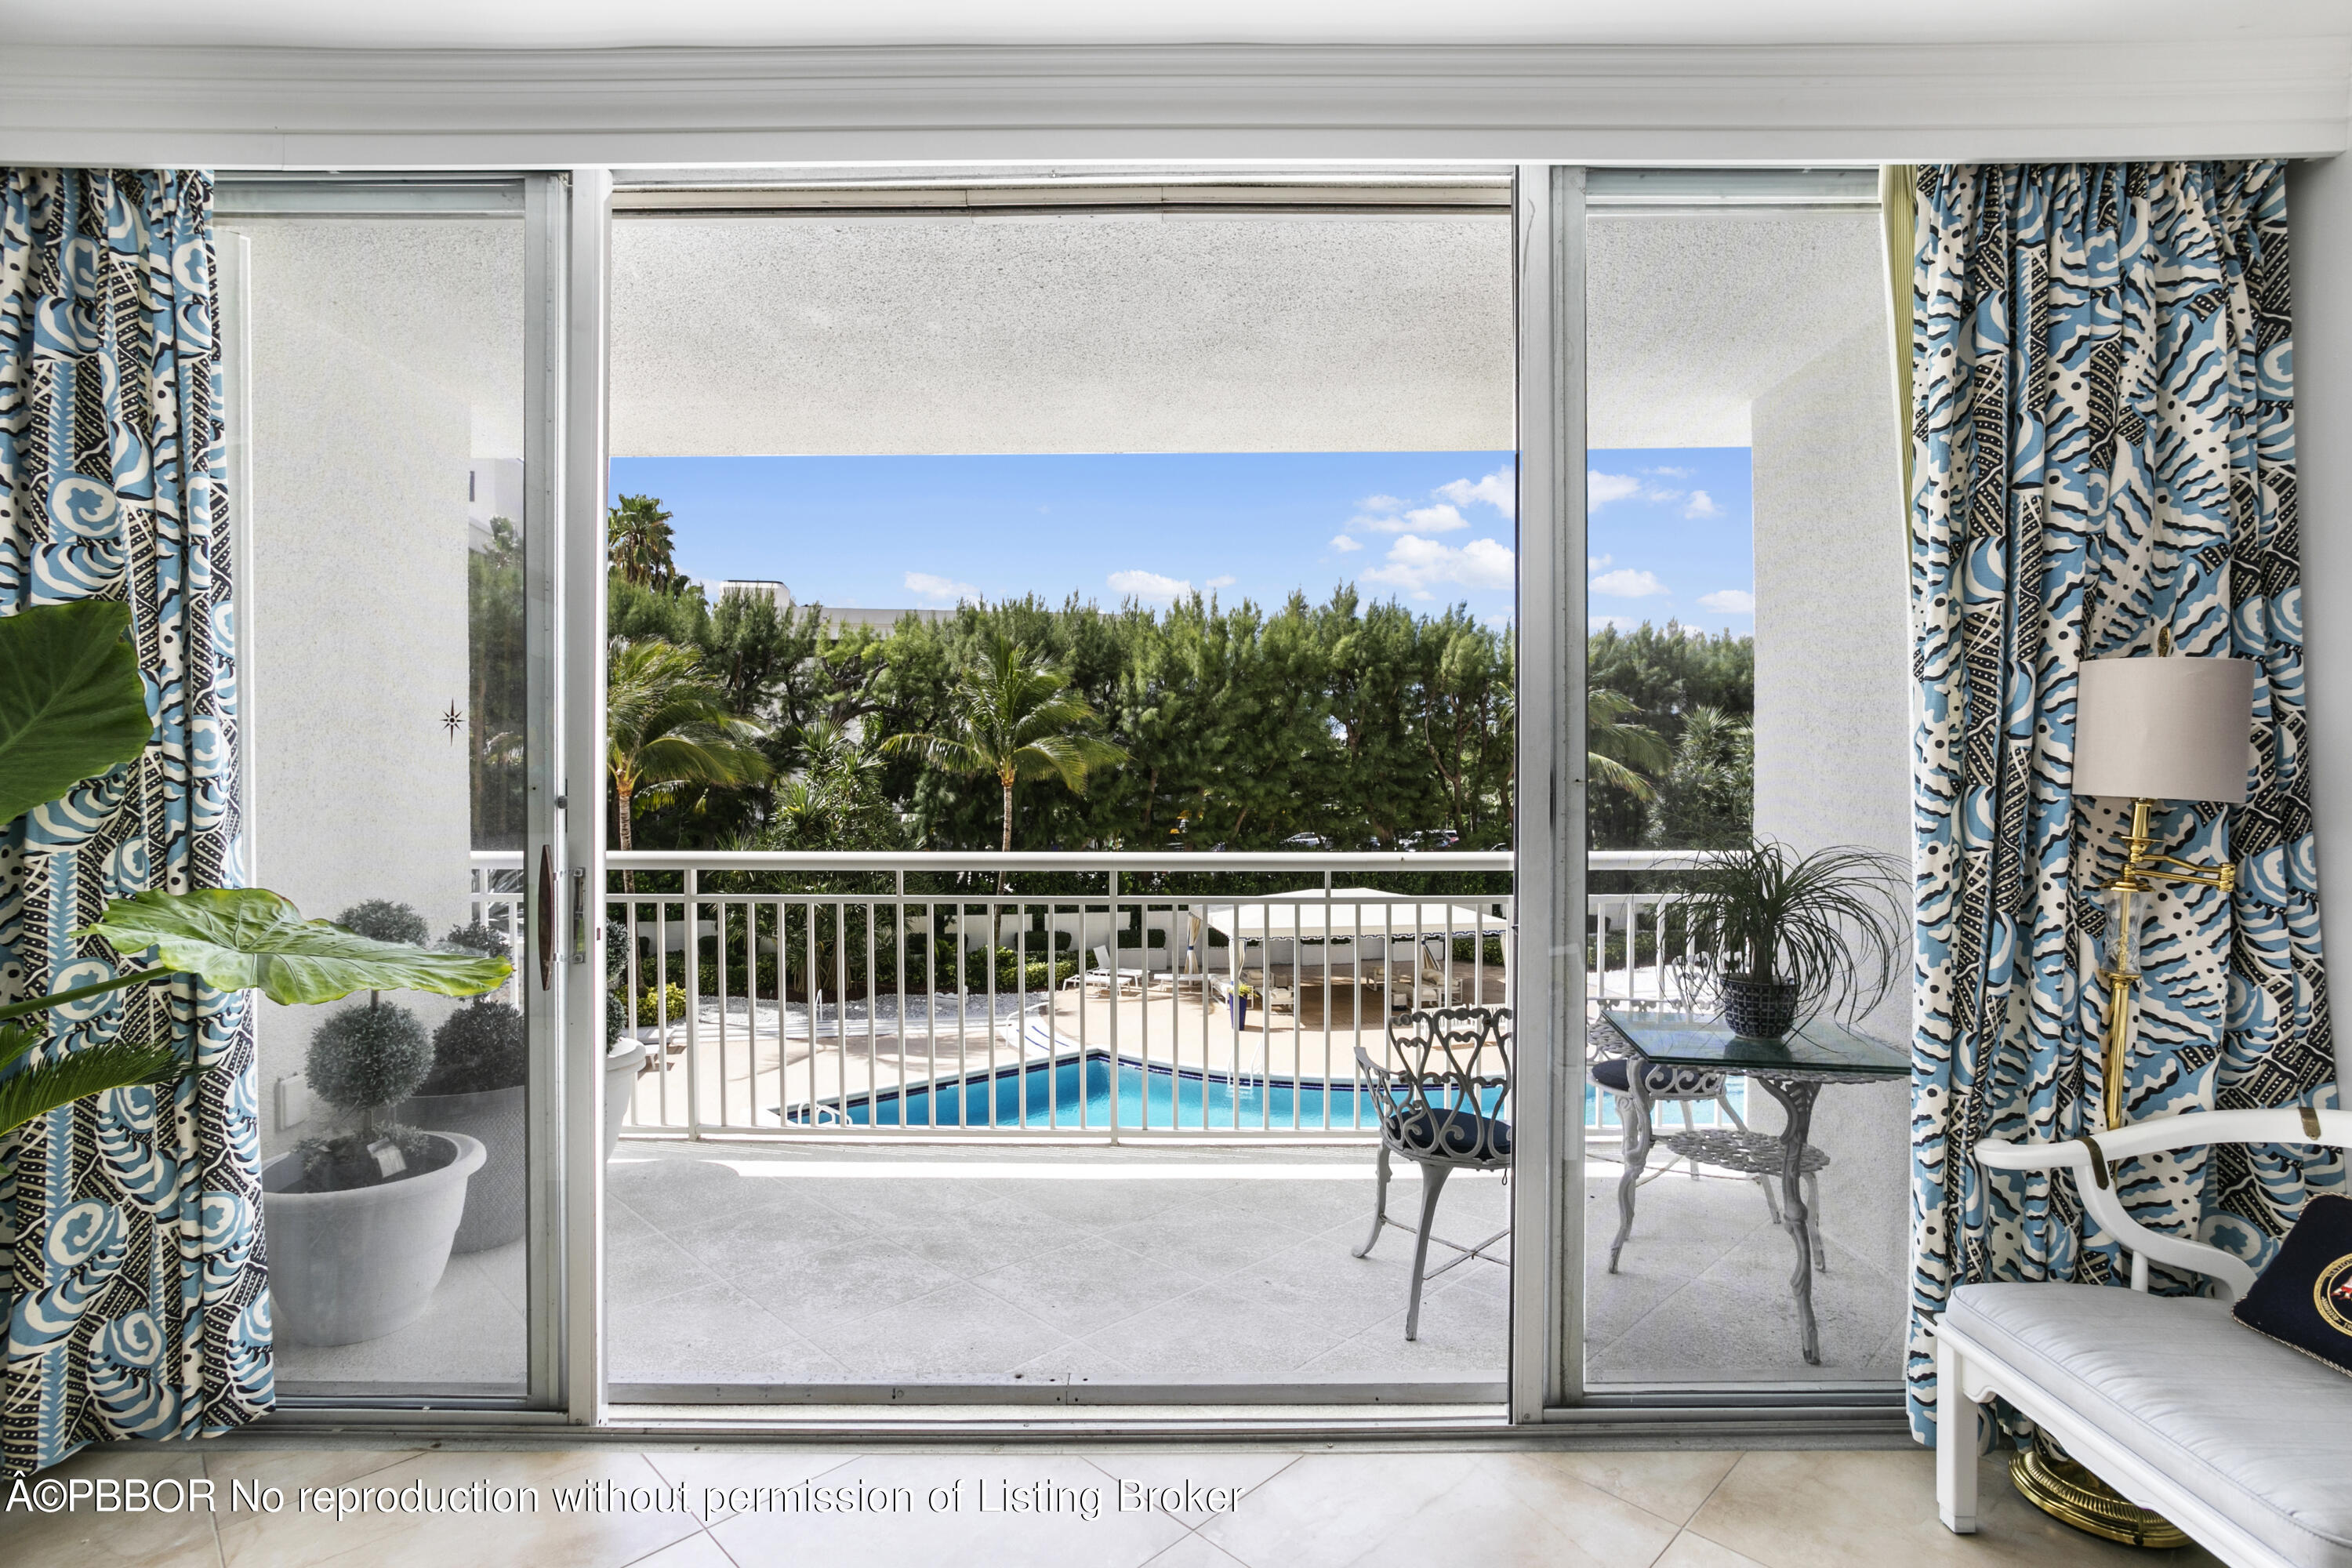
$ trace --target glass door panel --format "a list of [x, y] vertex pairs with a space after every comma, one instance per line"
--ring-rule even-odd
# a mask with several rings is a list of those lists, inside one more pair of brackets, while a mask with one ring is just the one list
[[[314, 916], [385, 939], [478, 947], [520, 959], [524, 800], [524, 221], [520, 184], [371, 193], [258, 184], [224, 186], [218, 227], [228, 293], [233, 501], [240, 524], [238, 628], [248, 726], [250, 875]], [[522, 1396], [529, 1382], [526, 1008], [539, 1000], [518, 982], [477, 1001], [394, 992], [306, 1008], [257, 1003], [266, 1201], [281, 1392], [291, 1396]]]
[[[1587, 225], [1589, 886], [1585, 931], [1590, 1060], [1584, 1065], [1585, 1370], [1589, 1385], [1892, 1384], [1902, 1370], [1909, 1125], [1902, 1079], [1817, 1085], [1801, 1192], [1815, 1260], [1805, 1289], [1791, 1289], [1796, 1247], [1780, 1176], [1785, 1114], [1772, 1081], [1750, 1075], [1643, 1070], [1607, 1022], [1685, 1009], [1716, 1026], [1725, 997], [1675, 906], [1690, 853], [1774, 840], [1792, 857], [1855, 845], [1908, 867], [1906, 563], [1878, 211], [1866, 178], [1798, 195], [1703, 189], [1700, 178], [1605, 172], [1646, 205], [1618, 205], [1599, 172]], [[1902, 979], [1875, 997], [1875, 963], [1863, 963], [1864, 1005], [1842, 1012], [1862, 1032], [1903, 1051], [1907, 1024]], [[1808, 1359], [1803, 1320], [1809, 1306], [1818, 1345]]]

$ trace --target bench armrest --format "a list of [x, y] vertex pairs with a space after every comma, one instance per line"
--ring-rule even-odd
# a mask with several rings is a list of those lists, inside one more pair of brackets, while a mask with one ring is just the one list
[[2145, 1290], [2148, 1260], [2213, 1279], [2231, 1300], [2242, 1296], [2255, 1279], [2253, 1270], [2242, 1260], [2214, 1247], [2151, 1230], [2129, 1217], [2116, 1191], [2114, 1167], [2122, 1160], [2213, 1143], [2298, 1143], [2352, 1148], [2352, 1112], [2296, 1108], [2191, 1112], [2131, 1124], [2117, 1130], [2056, 1143], [2027, 1143], [1987, 1139], [1973, 1151], [1978, 1163], [1992, 1170], [2069, 1169], [2088, 1213], [2133, 1254], [2132, 1286]]

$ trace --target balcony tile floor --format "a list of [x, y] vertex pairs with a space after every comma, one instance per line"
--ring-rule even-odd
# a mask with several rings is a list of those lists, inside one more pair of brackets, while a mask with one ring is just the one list
[[[0, 1558], [26, 1568], [110, 1562], [172, 1568], [295, 1568], [341, 1563], [379, 1568], [471, 1568], [522, 1563], [583, 1568], [867, 1568], [876, 1563], [1024, 1564], [1034, 1568], [1318, 1568], [1423, 1561], [1573, 1568], [2095, 1568], [2151, 1562], [2149, 1555], [2070, 1531], [2020, 1500], [1997, 1462], [1984, 1465], [1979, 1533], [1954, 1537], [1935, 1520], [1931, 1458], [1925, 1450], [1672, 1452], [1458, 1448], [1286, 1450], [1275, 1446], [1136, 1450], [863, 1452], [845, 1447], [431, 1448], [305, 1447], [264, 1431], [199, 1446], [137, 1444], [90, 1449], [46, 1473], [57, 1479], [208, 1477], [225, 1499], [217, 1513], [0, 1515]], [[339, 1520], [297, 1505], [298, 1488], [538, 1488], [536, 1517], [368, 1510]], [[904, 1510], [814, 1513], [749, 1510], [746, 1489], [804, 1483], [898, 1489]], [[1117, 1508], [1121, 1484], [1231, 1488], [1238, 1496], [1228, 1511]], [[980, 1498], [1041, 1483], [1076, 1501], [1093, 1489], [1097, 1511], [979, 1511]], [[636, 1508], [559, 1511], [551, 1494], [592, 1480], [635, 1492]], [[279, 1511], [232, 1510], [236, 1483], [279, 1489]], [[2161, 1555], [2168, 1568], [2208, 1568], [2219, 1560], [2195, 1546]], [[932, 1489], [960, 1489], [961, 1506], [930, 1510]]]
[[[1351, 1258], [1370, 1225], [1371, 1154], [1357, 1147], [803, 1145], [627, 1142], [608, 1167], [607, 1295], [612, 1378], [643, 1387], [904, 1382], [1158, 1384], [1204, 1382], [1499, 1384], [1505, 1373], [1507, 1272], [1474, 1260], [1429, 1282], [1418, 1342], [1402, 1339], [1412, 1236], [1391, 1229], [1368, 1260]], [[1814, 1279], [1825, 1364], [1803, 1367], [1787, 1285], [1791, 1250], [1752, 1184], [1667, 1173], [1641, 1189], [1638, 1225], [1616, 1276], [1599, 1271], [1616, 1220], [1614, 1166], [1599, 1166], [1588, 1184], [1589, 1375], [1606, 1382], [1893, 1381], [1899, 1372], [1904, 1283], [1843, 1250], [1829, 1215], [1830, 1269]], [[455, 1259], [429, 1312], [409, 1330], [361, 1346], [280, 1349], [280, 1384], [293, 1391], [393, 1392], [414, 1379], [484, 1393], [519, 1383], [522, 1367], [522, 1247]], [[1455, 1176], [1444, 1194], [1438, 1234], [1475, 1241], [1503, 1228], [1507, 1193], [1498, 1178]], [[1391, 1186], [1391, 1213], [1416, 1217], [1420, 1184], [1408, 1165]]]

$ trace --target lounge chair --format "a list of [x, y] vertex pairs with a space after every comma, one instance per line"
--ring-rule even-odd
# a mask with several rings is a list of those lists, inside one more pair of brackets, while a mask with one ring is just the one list
[[1120, 994], [1141, 994], [1149, 977], [1141, 968], [1115, 968], [1112, 963], [1110, 947], [1097, 946], [1089, 950], [1093, 966], [1065, 984], [1082, 984], [1089, 991], [1102, 994], [1109, 994], [1115, 986]]

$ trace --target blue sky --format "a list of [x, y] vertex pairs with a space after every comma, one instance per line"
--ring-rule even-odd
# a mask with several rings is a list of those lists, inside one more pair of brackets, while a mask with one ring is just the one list
[[1753, 632], [1754, 597], [1750, 448], [1749, 447], [1595, 450], [1590, 456], [1588, 480], [1588, 616], [1595, 629], [1611, 621], [1627, 628], [1643, 620], [1662, 623], [1670, 618], [1709, 631]]
[[[1479, 617], [1500, 622], [1512, 611], [1512, 455], [1507, 452], [933, 457], [614, 458], [613, 493], [652, 493], [672, 512], [679, 567], [697, 579], [781, 579], [799, 600], [862, 606], [924, 606], [1034, 593], [1055, 604], [1072, 593], [1110, 606], [1129, 596], [1157, 605], [1191, 590], [1276, 605], [1297, 587], [1319, 603], [1341, 581], [1427, 611], [1463, 602]], [[1703, 605], [1706, 596], [1751, 589], [1746, 448], [1593, 454], [1593, 613], [1748, 630], [1750, 616]]]

